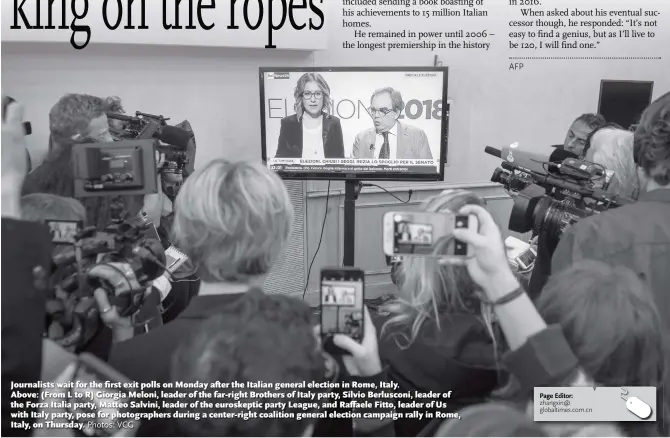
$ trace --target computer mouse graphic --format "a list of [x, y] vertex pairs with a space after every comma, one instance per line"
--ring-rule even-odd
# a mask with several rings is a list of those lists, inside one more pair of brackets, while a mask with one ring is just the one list
[[641, 419], [646, 420], [651, 416], [652, 412], [652, 408], [647, 404], [638, 398], [636, 397], [629, 397], [626, 402], [626, 408], [635, 415]]

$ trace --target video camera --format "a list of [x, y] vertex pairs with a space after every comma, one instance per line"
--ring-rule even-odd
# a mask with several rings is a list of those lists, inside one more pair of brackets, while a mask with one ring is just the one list
[[168, 196], [175, 197], [184, 180], [188, 175], [186, 168], [190, 161], [187, 152], [189, 143], [193, 137], [192, 132], [173, 126], [167, 125], [168, 118], [162, 116], [139, 112], [134, 116], [109, 112], [106, 116], [110, 119], [122, 122], [123, 128], [119, 129], [110, 128], [110, 132], [118, 141], [131, 140], [144, 140], [153, 139], [157, 140], [156, 149], [165, 156], [165, 161], [160, 170], [163, 179], [166, 183], [165, 191]]
[[[110, 304], [116, 307], [120, 317], [134, 316], [143, 304], [146, 291], [152, 281], [162, 275], [165, 270], [166, 257], [162, 245], [158, 240], [145, 237], [144, 231], [148, 225], [140, 218], [129, 222], [120, 200], [116, 200], [111, 206], [112, 222], [101, 232], [92, 227], [80, 231], [74, 234], [69, 242], [54, 239], [56, 246], [50, 276], [35, 280], [46, 291], [47, 301], [46, 335], [64, 348], [77, 351], [85, 348], [101, 327], [100, 312], [93, 293], [97, 289], [101, 289], [107, 294]], [[48, 221], [50, 226], [56, 221]]]
[[487, 146], [484, 152], [504, 160], [500, 167], [495, 169], [490, 181], [502, 184], [506, 190], [514, 193], [514, 202], [509, 223], [509, 230], [521, 233], [532, 231], [534, 235], [544, 233], [550, 242], [556, 242], [567, 228], [581, 219], [603, 211], [629, 203], [634, 201], [605, 192], [614, 173], [597, 164], [581, 160], [576, 155], [558, 148], [548, 157], [518, 149], [516, 142], [502, 150]]

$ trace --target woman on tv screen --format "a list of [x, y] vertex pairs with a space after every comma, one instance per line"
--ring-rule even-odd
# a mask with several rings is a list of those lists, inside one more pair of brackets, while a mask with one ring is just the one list
[[342, 130], [339, 118], [330, 114], [331, 101], [330, 96], [330, 87], [321, 75], [317, 73], [312, 72], [301, 75], [294, 90], [295, 102], [294, 106], [295, 114], [282, 118], [276, 158], [303, 158], [307, 159], [344, 158], [344, 146]]

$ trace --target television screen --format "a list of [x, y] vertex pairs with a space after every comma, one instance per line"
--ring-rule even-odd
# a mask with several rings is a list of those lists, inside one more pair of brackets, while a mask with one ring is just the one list
[[446, 67], [414, 68], [302, 68], [260, 68], [261, 117], [263, 158], [267, 165], [285, 179], [434, 180], [444, 180], [444, 165], [446, 158], [449, 105], [447, 101], [448, 71]]

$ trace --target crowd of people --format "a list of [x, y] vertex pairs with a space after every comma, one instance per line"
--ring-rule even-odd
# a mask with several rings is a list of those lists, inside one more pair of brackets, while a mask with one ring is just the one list
[[[299, 383], [314, 382], [321, 401], [342, 400], [343, 382], [374, 383], [385, 392], [451, 393], [444, 412], [460, 412], [460, 419], [418, 418], [406, 414], [383, 418], [365, 415], [390, 411], [373, 403], [348, 410], [357, 415], [320, 416], [321, 404], [298, 403], [281, 409], [267, 407], [284, 389], [237, 394], [250, 408], [186, 408], [184, 416], [142, 419], [136, 429], [119, 431], [117, 436], [486, 436], [669, 436], [670, 405], [663, 389], [669, 376], [670, 277], [670, 92], [652, 102], [632, 132], [606, 123], [599, 115], [585, 115], [574, 121], [563, 148], [613, 171], [616, 179], [606, 189], [637, 201], [581, 220], [565, 232], [555, 247], [538, 251], [538, 265], [527, 287], [508, 262], [501, 229], [487, 209], [485, 201], [467, 190], [448, 190], [423, 202], [423, 211], [476, 215], [480, 230], [456, 229], [453, 236], [473, 247], [473, 257], [463, 264], [443, 263], [437, 258], [408, 258], [393, 266], [397, 295], [379, 309], [364, 311], [364, 336], [360, 343], [344, 335], [335, 335], [331, 342], [350, 354], [342, 356], [325, 354], [314, 313], [305, 302], [290, 296], [263, 294], [263, 283], [288, 240], [295, 216], [283, 181], [262, 163], [216, 159], [202, 166], [187, 178], [175, 198], [162, 193], [120, 199], [127, 213], [153, 222], [164, 247], [174, 246], [188, 256], [188, 263], [148, 288], [140, 309], [133, 315], [123, 314], [106, 294], [94, 295], [102, 326], [89, 343], [67, 353], [92, 353], [134, 383], [220, 382], [220, 392], [236, 393], [233, 382]], [[50, 111], [50, 149], [43, 163], [28, 172], [21, 105], [2, 96], [2, 434], [51, 436], [53, 423], [23, 430], [10, 426], [18, 411], [39, 411], [38, 405], [18, 408], [12, 405], [12, 383], [76, 379], [74, 367], [62, 367], [54, 378], [56, 359], [45, 346], [45, 299], [36, 283], [36, 267], [50, 271], [55, 250], [45, 220], [78, 221], [104, 229], [113, 213], [109, 197], [75, 198], [71, 151], [82, 143], [112, 140], [106, 112], [121, 110], [119, 100], [76, 94], [64, 96]], [[562, 386], [657, 386], [656, 422], [533, 422], [533, 388]], [[248, 418], [235, 415], [243, 410], [258, 414]], [[398, 415], [416, 409], [394, 407]]]

